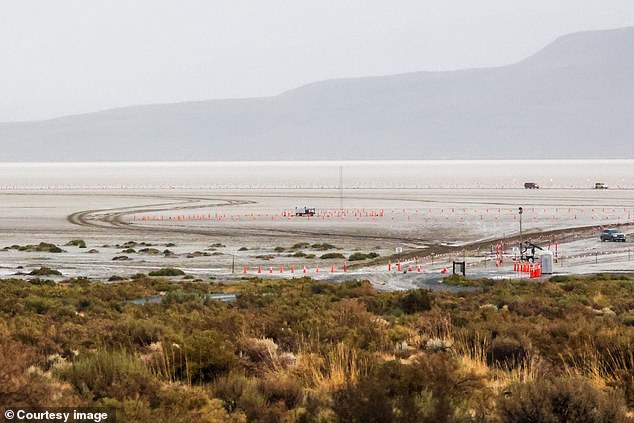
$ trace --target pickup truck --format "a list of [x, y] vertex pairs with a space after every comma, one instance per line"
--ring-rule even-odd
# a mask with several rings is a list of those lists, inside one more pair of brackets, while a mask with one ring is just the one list
[[295, 207], [295, 215], [299, 217], [300, 216], [314, 216], [316, 212], [315, 208], [307, 207]]

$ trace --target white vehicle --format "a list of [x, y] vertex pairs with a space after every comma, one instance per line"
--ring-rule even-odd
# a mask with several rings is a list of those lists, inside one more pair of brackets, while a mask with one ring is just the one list
[[610, 188], [606, 184], [601, 182], [597, 182], [596, 184], [595, 182], [595, 189], [599, 189], [602, 190]]
[[305, 207], [295, 207], [295, 215], [300, 217], [303, 216], [314, 216], [316, 212], [314, 207], [312, 208], [304, 206]]

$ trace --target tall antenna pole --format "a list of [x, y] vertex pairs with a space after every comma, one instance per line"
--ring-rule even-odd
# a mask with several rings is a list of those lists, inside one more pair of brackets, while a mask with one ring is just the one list
[[343, 212], [343, 167], [341, 164], [339, 167], [339, 180], [340, 200], [340, 211]]
[[522, 252], [523, 247], [523, 243], [522, 226], [522, 222], [523, 208], [521, 207], [519, 207], [519, 225], [520, 245], [520, 260], [523, 259], [523, 250]]

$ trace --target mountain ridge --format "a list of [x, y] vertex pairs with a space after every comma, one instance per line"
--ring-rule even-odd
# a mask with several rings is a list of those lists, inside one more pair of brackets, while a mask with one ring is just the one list
[[[269, 97], [209, 100], [132, 106], [30, 122], [0, 122], [0, 146], [5, 152], [3, 161], [27, 160], [198, 160], [343, 159], [524, 158], [525, 153], [540, 158], [583, 158], [634, 157], [632, 112], [634, 103], [634, 26], [614, 30], [581, 32], [562, 36], [531, 56], [510, 65], [436, 72], [422, 71], [394, 75], [331, 79], [304, 85]], [[35, 148], [38, 154], [29, 153]]]

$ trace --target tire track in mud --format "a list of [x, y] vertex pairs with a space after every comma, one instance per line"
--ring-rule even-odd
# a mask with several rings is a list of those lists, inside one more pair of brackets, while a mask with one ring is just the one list
[[[431, 240], [401, 236], [343, 233], [330, 233], [323, 231], [317, 231], [264, 228], [251, 228], [243, 226], [236, 226], [231, 229], [223, 228], [209, 228], [171, 227], [163, 225], [146, 225], [133, 223], [125, 220], [125, 217], [133, 214], [189, 210], [205, 208], [218, 208], [251, 204], [257, 204], [257, 201], [242, 199], [231, 199], [196, 196], [127, 195], [119, 195], [124, 197], [161, 199], [171, 201], [135, 206], [106, 209], [95, 209], [79, 211], [67, 216], [67, 221], [71, 224], [107, 230], [126, 230], [149, 234], [158, 232], [210, 236], [240, 236], [261, 237], [284, 236], [311, 237], [327, 237], [331, 239], [350, 239], [370, 241], [390, 241], [423, 245], [424, 248], [409, 249], [402, 254], [377, 259], [376, 262], [382, 262], [386, 259], [406, 258], [412, 255], [427, 256], [431, 254], [442, 254], [458, 251], [481, 248], [502, 241], [509, 243], [515, 242], [518, 237], [513, 235], [482, 240], [477, 240], [459, 245], [445, 245]], [[540, 239], [557, 237], [561, 240], [575, 236], [584, 236], [601, 228], [602, 226], [592, 225], [566, 228], [561, 228], [525, 234], [525, 236]], [[445, 202], [446, 198], [441, 200], [383, 197], [378, 200], [407, 201], [428, 203]], [[267, 198], [287, 198], [291, 195], [262, 195]], [[377, 199], [358, 195], [345, 197], [349, 199]], [[334, 195], [314, 198], [340, 198]], [[232, 197], [247, 197], [239, 194]], [[479, 203], [494, 205], [495, 203]], [[462, 200], [466, 205], [469, 201]], [[460, 204], [460, 199], [454, 202]]]
[[[88, 226], [107, 229], [126, 227], [126, 229], [139, 230], [148, 230], [152, 231], [160, 228], [151, 228], [133, 227], [129, 223], [124, 221], [124, 217], [132, 214], [187, 210], [193, 210], [203, 208], [211, 208], [235, 205], [251, 204], [255, 204], [255, 201], [241, 200], [231, 200], [203, 197], [172, 197], [150, 196], [142, 196], [149, 198], [156, 198], [178, 200], [161, 203], [156, 203], [140, 206], [135, 206], [104, 209], [93, 209], [76, 212], [67, 216], [67, 221], [72, 224], [82, 226]], [[207, 202], [212, 200], [216, 202], [211, 203]]]
[[[315, 231], [263, 228], [263, 229], [240, 226], [231, 229], [219, 228], [207, 228], [203, 229], [167, 227], [163, 225], [152, 226], [135, 224], [125, 220], [126, 216], [139, 213], [147, 213], [222, 207], [250, 204], [257, 204], [257, 201], [249, 200], [226, 199], [202, 197], [176, 197], [144, 196], [150, 198], [167, 198], [181, 200], [171, 202], [150, 204], [145, 206], [136, 206], [106, 209], [93, 209], [76, 212], [67, 216], [67, 221], [75, 225], [103, 229], [111, 229], [126, 230], [145, 233], [170, 233], [215, 236], [243, 236], [260, 237], [283, 236], [326, 237], [334, 239], [353, 239], [371, 241], [385, 241], [385, 240], [420, 244], [429, 242], [422, 239], [384, 235], [330, 233]], [[215, 203], [203, 202], [211, 200], [215, 200]]]

